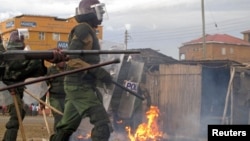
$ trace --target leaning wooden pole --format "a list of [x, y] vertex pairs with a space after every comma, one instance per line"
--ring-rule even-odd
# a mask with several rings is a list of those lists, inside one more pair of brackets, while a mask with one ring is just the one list
[[49, 138], [51, 134], [50, 129], [48, 124], [47, 117], [45, 111], [45, 109], [43, 109], [42, 112], [45, 123], [48, 134], [48, 136]]
[[230, 71], [230, 80], [228, 86], [227, 93], [225, 101], [224, 112], [223, 113], [222, 122], [220, 123], [224, 124], [226, 116], [228, 105], [228, 103], [231, 91], [232, 84], [234, 77], [235, 73], [235, 69], [233, 66]]
[[63, 115], [63, 113], [52, 106], [48, 104], [39, 98], [37, 97], [33, 94], [26, 90], [25, 91], [26, 93], [33, 98], [39, 102], [47, 106], [52, 110], [57, 113], [61, 115]]
[[22, 118], [21, 116], [19, 107], [17, 99], [16, 93], [14, 89], [12, 89], [11, 88], [10, 93], [12, 96], [16, 111], [18, 120], [19, 126], [23, 140], [24, 141], [26, 141], [26, 137], [23, 125]]

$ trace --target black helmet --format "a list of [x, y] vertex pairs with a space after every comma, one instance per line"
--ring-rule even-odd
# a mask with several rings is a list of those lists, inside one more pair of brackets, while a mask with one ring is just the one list
[[81, 2], [80, 2], [76, 12], [76, 15], [80, 15], [85, 14], [94, 13], [97, 17], [98, 20], [101, 21], [103, 20], [103, 15], [105, 12], [105, 5], [104, 3], [100, 3], [99, 0], [81, 0]]
[[19, 32], [16, 30], [15, 30], [10, 33], [10, 37], [6, 48], [8, 49], [6, 50], [23, 50], [25, 47], [24, 39], [24, 35], [19, 35]]

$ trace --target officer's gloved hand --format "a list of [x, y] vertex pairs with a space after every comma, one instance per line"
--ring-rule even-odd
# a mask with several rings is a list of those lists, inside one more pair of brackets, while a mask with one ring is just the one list
[[104, 69], [105, 68], [100, 67], [98, 68], [89, 70], [90, 73], [95, 76], [96, 79], [102, 81], [104, 83], [110, 84], [112, 82], [112, 78], [109, 72]]
[[107, 74], [109, 75], [105, 75], [101, 80], [103, 82], [108, 84], [112, 83], [112, 79], [111, 75]]
[[68, 61], [69, 60], [69, 56], [62, 53], [61, 50], [62, 49], [56, 48], [51, 50], [53, 50], [53, 59], [46, 59], [48, 62], [53, 63], [58, 63], [64, 61]]

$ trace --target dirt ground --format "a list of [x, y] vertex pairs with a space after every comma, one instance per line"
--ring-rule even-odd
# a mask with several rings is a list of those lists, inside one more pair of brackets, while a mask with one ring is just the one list
[[[42, 115], [37, 115], [39, 116], [26, 116], [23, 122], [24, 132], [26, 141], [48, 141], [49, 137], [48, 131], [46, 127], [45, 121]], [[90, 134], [90, 132], [93, 126], [90, 124], [88, 119], [84, 119], [86, 120], [83, 120], [77, 131], [73, 134], [70, 140], [71, 141], [89, 141], [89, 139], [80, 139], [76, 137], [80, 135], [86, 136], [88, 134]], [[4, 116], [0, 114], [0, 140], [2, 140], [5, 130], [5, 125], [9, 119], [9, 116], [6, 115]], [[108, 141], [129, 141], [129, 140], [126, 136], [128, 135], [120, 134], [113, 132], [111, 135], [110, 140]], [[49, 126], [49, 130], [52, 135], [53, 132], [53, 126], [54, 120], [52, 116], [46, 116], [47, 121]], [[19, 129], [17, 141], [24, 141], [20, 130]]]
[[[24, 132], [25, 137], [26, 141], [48, 141], [49, 137], [49, 134], [47, 129], [46, 126], [44, 117], [42, 115], [38, 115], [36, 116], [26, 116], [23, 122]], [[88, 139], [82, 139], [76, 138], [80, 135], [84, 135], [82, 136], [85, 137], [90, 134], [90, 132], [93, 126], [90, 124], [88, 119], [84, 119], [81, 123], [81, 124], [77, 130], [72, 136], [70, 140], [71, 141], [88, 141]], [[0, 141], [3, 138], [5, 130], [5, 125], [9, 119], [9, 117], [8, 115], [2, 116], [4, 115], [0, 115]], [[54, 120], [52, 116], [46, 116], [46, 119], [49, 127], [50, 135], [53, 134], [53, 126]], [[17, 141], [24, 141], [23, 138], [23, 133], [22, 135], [20, 130], [19, 129]], [[111, 139], [111, 141], [117, 141], [119, 140], [114, 139]], [[119, 141], [123, 141], [124, 140], [120, 140]]]
[[[44, 116], [26, 116], [23, 122], [24, 132], [24, 136], [26, 137], [26, 141], [44, 141], [49, 138], [48, 130], [47, 130], [44, 118], [42, 117]], [[3, 138], [5, 130], [5, 125], [9, 118], [9, 116], [2, 116], [1, 114], [0, 119], [0, 140]], [[54, 123], [53, 117], [48, 116], [46, 117], [47, 119], [50, 133], [53, 132], [53, 121]], [[17, 141], [23, 141], [23, 137], [20, 130], [19, 129]]]

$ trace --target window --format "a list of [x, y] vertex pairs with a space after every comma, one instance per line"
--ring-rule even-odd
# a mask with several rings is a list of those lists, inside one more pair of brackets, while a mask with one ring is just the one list
[[43, 32], [39, 32], [39, 40], [45, 40], [45, 33]]
[[53, 33], [53, 38], [52, 36], [53, 40], [59, 41], [60, 39], [60, 33]]
[[226, 48], [222, 48], [221, 50], [221, 54], [224, 55], [226, 55]]

